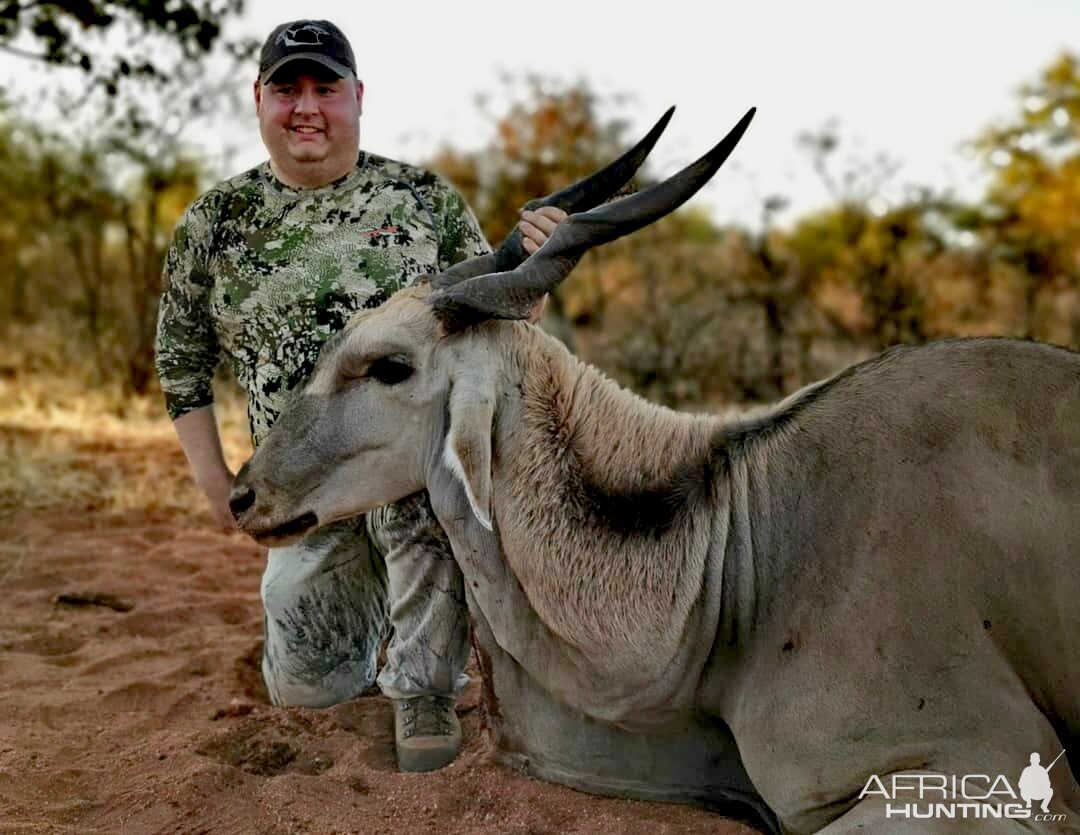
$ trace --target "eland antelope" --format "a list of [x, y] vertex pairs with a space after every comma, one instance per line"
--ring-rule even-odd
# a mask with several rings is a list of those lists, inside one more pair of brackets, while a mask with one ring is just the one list
[[[563, 345], [523, 319], [590, 248], [641, 228], [685, 202], [718, 169], [751, 120], [749, 114], [710, 153], [675, 176], [632, 196], [569, 216], [542, 249], [514, 267], [468, 262], [353, 318], [237, 478], [232, 504], [242, 529], [263, 543], [282, 544], [318, 527], [427, 489], [465, 578], [471, 608], [501, 649], [560, 703], [597, 720], [642, 733], [660, 732], [698, 715], [717, 717], [730, 726], [747, 774], [785, 832], [996, 832], [1080, 830], [1080, 446], [1080, 355], [1049, 345], [1003, 339], [965, 339], [891, 349], [743, 419], [679, 413], [646, 402], [571, 355]], [[1049, 776], [1054, 791], [1050, 819], [1007, 795], [1034, 751], [1046, 762], [1065, 749]]]

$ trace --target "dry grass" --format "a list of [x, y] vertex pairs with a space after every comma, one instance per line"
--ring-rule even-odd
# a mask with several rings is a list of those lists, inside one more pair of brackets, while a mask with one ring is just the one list
[[[114, 390], [87, 391], [74, 381], [46, 373], [18, 372], [0, 380], [0, 491], [0, 522], [24, 511], [60, 510], [74, 505], [105, 514], [135, 511], [173, 511], [195, 515], [205, 513], [205, 500], [192, 479], [159, 395], [124, 399]], [[227, 461], [236, 468], [250, 455], [242, 395], [229, 387], [219, 393], [217, 409]], [[16, 563], [20, 552], [16, 542], [0, 547], [0, 580]]]
[[93, 473], [78, 468], [76, 454], [61, 436], [56, 434], [30, 435], [5, 431], [0, 437], [0, 457], [5, 463], [0, 473], [0, 515], [7, 515], [21, 509], [38, 510], [55, 505], [59, 493], [66, 500], [85, 500], [92, 496], [99, 485]]
[[0, 542], [0, 584], [4, 584], [17, 578], [19, 575], [29, 550], [28, 540], [27, 536], [18, 536], [6, 541]]

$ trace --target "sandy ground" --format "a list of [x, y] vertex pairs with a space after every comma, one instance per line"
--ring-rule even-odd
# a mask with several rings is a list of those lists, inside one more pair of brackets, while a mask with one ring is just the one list
[[[18, 511], [0, 522], [0, 797], [0, 832], [155, 833], [531, 833], [751, 833], [748, 827], [704, 811], [679, 806], [598, 798], [518, 775], [493, 762], [483, 728], [476, 682], [459, 704], [465, 735], [464, 752], [449, 768], [426, 775], [400, 774], [395, 767], [390, 704], [375, 692], [325, 711], [274, 708], [268, 704], [258, 670], [261, 648], [261, 611], [257, 592], [264, 552], [241, 535], [215, 532], [206, 513], [160, 509], [111, 510], [92, 491], [78, 500]], [[73, 434], [61, 442], [70, 445], [72, 466], [86, 468], [101, 486], [152, 480], [158, 472], [182, 473], [186, 465], [174, 441], [137, 439], [92, 440]], [[0, 440], [7, 436], [27, 431], [0, 424]]]

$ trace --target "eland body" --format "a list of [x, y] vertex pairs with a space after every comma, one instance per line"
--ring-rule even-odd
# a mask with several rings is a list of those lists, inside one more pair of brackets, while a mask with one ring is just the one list
[[786, 832], [971, 832], [972, 820], [888, 817], [890, 801], [870, 780], [915, 774], [1005, 776], [1013, 787], [1031, 753], [1068, 751], [1051, 775], [1057, 821], [981, 819], [978, 832], [1080, 830], [1080, 442], [1080, 355], [1043, 344], [997, 339], [955, 340], [887, 351], [748, 418], [732, 419], [672, 412], [621, 389], [523, 318], [588, 248], [639, 228], [682, 203], [718, 168], [745, 128], [750, 114], [713, 152], [676, 176], [640, 194], [569, 217], [540, 251], [510, 270], [492, 271], [492, 260], [401, 292], [378, 310], [359, 314], [323, 356], [309, 384], [284, 413], [238, 478], [233, 503], [243, 529], [268, 544], [289, 541], [313, 528], [427, 490], [465, 577], [472, 610], [498, 646], [559, 702], [596, 720], [646, 734], [680, 727], [705, 714], [729, 725], [750, 779]]

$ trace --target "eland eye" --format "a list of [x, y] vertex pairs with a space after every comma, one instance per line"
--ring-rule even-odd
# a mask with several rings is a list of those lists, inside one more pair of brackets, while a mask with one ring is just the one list
[[402, 382], [412, 376], [413, 368], [403, 360], [387, 357], [383, 357], [372, 362], [367, 371], [367, 376], [387, 385], [394, 385]]

